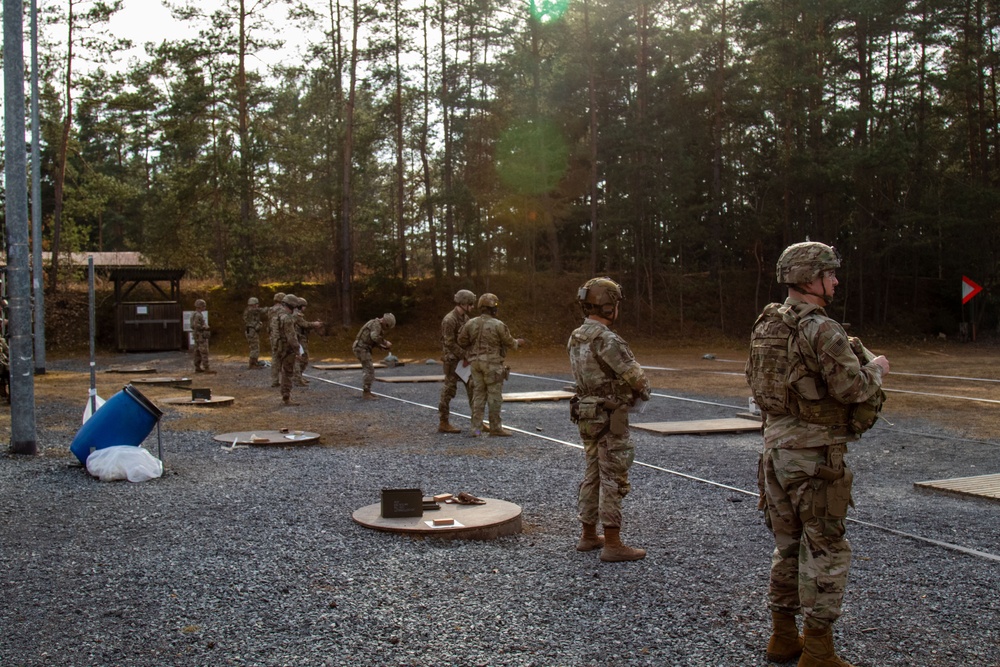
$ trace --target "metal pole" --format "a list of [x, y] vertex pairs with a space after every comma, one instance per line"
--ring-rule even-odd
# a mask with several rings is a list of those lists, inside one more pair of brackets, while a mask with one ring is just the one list
[[36, 375], [44, 374], [46, 370], [44, 276], [42, 257], [41, 188], [40, 153], [39, 88], [38, 77], [38, 33], [36, 0], [30, 0], [31, 63], [31, 184], [32, 254], [35, 336], [34, 341], [34, 371]]
[[97, 396], [96, 391], [96, 371], [95, 348], [95, 335], [96, 327], [95, 304], [94, 269], [93, 256], [88, 256], [88, 289], [89, 311], [89, 333], [90, 369], [90, 393], [89, 397], [90, 405], [90, 415], [95, 414], [98, 408], [96, 401]]
[[3, 0], [4, 118], [6, 206], [10, 327], [10, 361], [11, 428], [10, 449], [13, 454], [37, 454], [37, 443], [35, 417], [30, 298], [30, 270], [28, 259], [27, 165], [26, 160], [23, 37], [23, 6], [21, 0]]

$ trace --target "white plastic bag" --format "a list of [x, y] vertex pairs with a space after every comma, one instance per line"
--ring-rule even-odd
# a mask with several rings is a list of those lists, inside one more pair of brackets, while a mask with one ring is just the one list
[[86, 462], [86, 468], [91, 475], [103, 481], [127, 480], [133, 482], [141, 482], [161, 476], [163, 471], [162, 462], [142, 447], [122, 445], [97, 449], [88, 456]]

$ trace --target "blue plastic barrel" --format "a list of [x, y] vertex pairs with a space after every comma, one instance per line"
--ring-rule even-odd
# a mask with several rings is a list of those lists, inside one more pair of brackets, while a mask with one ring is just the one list
[[86, 464], [86, 459], [94, 450], [112, 446], [139, 446], [149, 434], [163, 413], [134, 387], [130, 384], [105, 402], [83, 425], [74, 438], [69, 449], [82, 463]]

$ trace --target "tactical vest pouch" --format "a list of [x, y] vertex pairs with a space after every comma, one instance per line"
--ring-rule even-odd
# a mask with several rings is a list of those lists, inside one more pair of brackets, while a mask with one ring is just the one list
[[601, 399], [594, 397], [587, 397], [579, 400], [577, 410], [578, 420], [595, 420], [598, 416], [599, 406]]
[[874, 395], [864, 402], [851, 406], [848, 422], [848, 426], [851, 431], [856, 434], [862, 434], [871, 428], [877, 422], [883, 405], [886, 398], [884, 391], [879, 389]]
[[580, 400], [579, 396], [574, 395], [570, 400], [570, 419], [574, 424], [579, 422], [580, 416]]

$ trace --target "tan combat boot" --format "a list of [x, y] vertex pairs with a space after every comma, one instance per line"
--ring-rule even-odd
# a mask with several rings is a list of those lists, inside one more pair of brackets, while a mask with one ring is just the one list
[[773, 630], [767, 648], [767, 657], [769, 661], [782, 663], [790, 661], [802, 654], [803, 640], [799, 634], [794, 615], [772, 611], [772, 618]]
[[596, 524], [591, 524], [583, 523], [581, 536], [576, 547], [577, 551], [585, 552], [601, 548], [605, 545], [605, 540], [603, 536], [599, 536], [596, 531]]
[[616, 562], [633, 561], [643, 559], [646, 554], [646, 550], [639, 548], [632, 548], [623, 544], [620, 539], [620, 528], [604, 526], [604, 533], [605, 544], [600, 554], [600, 560], [607, 562]]
[[808, 628], [804, 628], [804, 641], [802, 653], [798, 662], [798, 667], [854, 667], [837, 656], [833, 647], [832, 628]]
[[460, 433], [462, 430], [450, 424], [447, 416], [441, 416], [440, 419], [438, 430], [439, 433]]
[[362, 394], [362, 399], [367, 400], [377, 400], [378, 397], [373, 394], [370, 390], [364, 390]]

